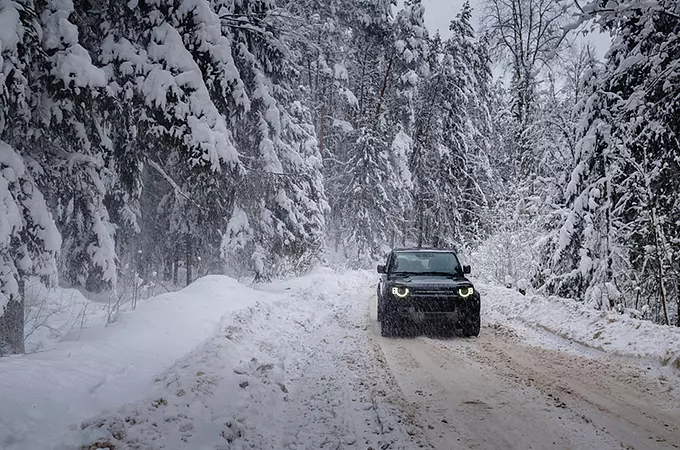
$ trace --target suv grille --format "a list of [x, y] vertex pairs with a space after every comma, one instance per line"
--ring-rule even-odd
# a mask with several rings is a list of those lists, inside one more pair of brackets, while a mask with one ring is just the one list
[[413, 298], [440, 298], [438, 299], [457, 297], [456, 289], [435, 290], [429, 289], [420, 289], [416, 290], [413, 290], [411, 294]]

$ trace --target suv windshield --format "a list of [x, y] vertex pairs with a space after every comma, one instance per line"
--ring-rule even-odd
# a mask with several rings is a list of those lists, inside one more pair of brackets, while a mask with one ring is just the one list
[[458, 259], [454, 253], [440, 252], [427, 252], [420, 251], [416, 252], [398, 252], [394, 254], [394, 258], [389, 269], [390, 273], [426, 274], [431, 273], [438, 273], [452, 275], [458, 275], [462, 272]]

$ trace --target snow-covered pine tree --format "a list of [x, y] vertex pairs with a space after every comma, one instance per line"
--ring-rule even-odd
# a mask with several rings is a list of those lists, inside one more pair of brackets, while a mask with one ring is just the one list
[[[219, 2], [223, 27], [230, 34], [235, 63], [249, 96], [250, 102], [248, 109], [232, 118], [231, 124], [235, 141], [246, 166], [246, 171], [237, 177], [234, 203], [235, 213], [228, 226], [228, 230], [238, 229], [239, 233], [226, 232], [223, 243], [223, 253], [252, 268], [257, 279], [267, 278], [292, 269], [305, 269], [322, 249], [325, 230], [325, 215], [328, 209], [321, 176], [322, 163], [309, 110], [298, 100], [300, 93], [294, 83], [298, 78], [289, 50], [281, 36], [281, 31], [269, 17], [276, 10], [273, 0], [250, 0], [240, 2]], [[250, 229], [243, 230], [246, 223]]]
[[[678, 140], [678, 96], [668, 95], [680, 78], [680, 46], [678, 42], [680, 19], [677, 1], [655, 1], [642, 4], [594, 0], [579, 6], [583, 20], [594, 19], [604, 30], [612, 32], [615, 37], [597, 83], [597, 92], [589, 97], [595, 105], [588, 115], [590, 122], [578, 148], [594, 151], [592, 164], [580, 162], [576, 168], [570, 189], [585, 181], [583, 188], [570, 191], [587, 197], [577, 198], [581, 220], [588, 220], [575, 243], [566, 242], [583, 255], [578, 260], [587, 276], [578, 291], [603, 291], [600, 286], [613, 279], [616, 285], [607, 288], [605, 294], [622, 292], [627, 306], [637, 307], [640, 297], [651, 300], [659, 321], [670, 323], [669, 303], [671, 297], [680, 298], [680, 289], [677, 285], [678, 199], [672, 192], [679, 191]], [[571, 232], [579, 215], [569, 214], [565, 228]], [[576, 257], [572, 250], [572, 261], [564, 267], [564, 273], [575, 269]], [[595, 168], [587, 182], [587, 167]], [[616, 242], [626, 243], [625, 247], [617, 250]], [[581, 151], [579, 155], [582, 159], [589, 152]]]
[[471, 8], [466, 4], [461, 13], [451, 24], [452, 37], [443, 43], [438, 35], [431, 40], [429, 60], [430, 74], [420, 87], [411, 168], [414, 177], [416, 210], [416, 223], [418, 243], [439, 246], [460, 246], [479, 234], [486, 205], [485, 184], [489, 171], [487, 155], [488, 147], [487, 137], [491, 126], [489, 111], [489, 92], [490, 70], [483, 51], [475, 40], [469, 21]]
[[620, 166], [612, 138], [610, 106], [611, 101], [609, 95], [603, 91], [598, 81], [601, 71], [594, 66], [584, 74], [585, 96], [577, 107], [578, 115], [582, 118], [577, 131], [578, 141], [574, 153], [575, 166], [565, 193], [567, 204], [567, 213], [558, 235], [553, 243], [552, 263], [544, 283], [549, 292], [562, 296], [586, 300], [604, 309], [614, 307], [609, 296], [614, 285], [613, 261], [615, 252], [615, 224], [614, 209], [616, 201], [614, 187], [621, 177]]
[[35, 88], [42, 88], [36, 77], [36, 71], [44, 62], [40, 41], [41, 31], [33, 5], [2, 1], [0, 5], [0, 21], [3, 25], [0, 35], [0, 356], [24, 352], [24, 287], [28, 277], [39, 276], [49, 285], [54, 284], [57, 278], [56, 258], [61, 245], [61, 240], [40, 187], [33, 176], [42, 174], [41, 168], [29, 153], [25, 154], [12, 145], [20, 146], [24, 150], [36, 150], [31, 146], [36, 97]]

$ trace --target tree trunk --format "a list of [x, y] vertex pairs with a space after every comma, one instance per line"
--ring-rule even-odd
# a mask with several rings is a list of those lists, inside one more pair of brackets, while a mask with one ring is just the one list
[[325, 142], [325, 118], [327, 113], [326, 110], [326, 105], [324, 101], [320, 109], [320, 114], [318, 120], [319, 120], [318, 125], [318, 134], [317, 132], [318, 140], [318, 148], [322, 158], [324, 154]]
[[190, 233], [185, 235], [186, 257], [185, 261], [186, 269], [186, 286], [190, 285], [193, 277], [192, 274], [192, 242]]
[[163, 266], [163, 280], [166, 281], [170, 280], [172, 278], [173, 270], [173, 265], [167, 254], [166, 255], [165, 259], [164, 257]]
[[651, 217], [656, 251], [657, 255], [658, 271], [658, 276], [659, 294], [660, 292], [664, 321], [666, 325], [670, 325], [667, 307], [667, 296], [665, 284], [665, 275], [664, 266], [663, 249], [661, 244], [660, 233], [656, 218], [656, 207], [651, 207]]
[[0, 315], [0, 357], [8, 355], [21, 354], [25, 353], [24, 340], [24, 280], [19, 280], [19, 294], [18, 298], [12, 297], [4, 309], [4, 314]]
[[174, 252], [173, 253], [173, 259], [172, 266], [173, 264], [172, 273], [172, 277], [173, 285], [176, 286], [178, 285], [178, 281], [179, 273], [178, 275], [179, 263], [179, 249], [175, 248]]
[[424, 236], [424, 221], [423, 214], [422, 199], [420, 199], [418, 207], [418, 215], [417, 219], [418, 225], [418, 238], [417, 245], [419, 248], [422, 247]]
[[680, 328], [680, 277], [676, 276], [676, 295], [677, 309], [676, 326]]

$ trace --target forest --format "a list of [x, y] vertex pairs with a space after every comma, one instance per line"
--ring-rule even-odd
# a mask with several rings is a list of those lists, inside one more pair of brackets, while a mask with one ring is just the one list
[[[370, 267], [394, 245], [453, 247], [498, 281], [527, 282], [535, 293], [576, 299], [603, 310], [625, 310], [660, 324], [680, 326], [680, 5], [674, 0], [482, 0], [477, 24], [469, 3], [452, 19], [446, 37], [426, 29], [424, 2], [419, 0], [244, 0], [0, 0], [0, 356], [23, 352], [24, 290], [33, 279], [94, 293], [114, 291], [138, 280], [156, 279], [174, 285], [188, 284], [201, 275], [218, 273], [264, 281], [303, 272], [313, 265], [338, 256], [354, 267]], [[579, 38], [597, 30], [612, 38], [603, 61]]]

